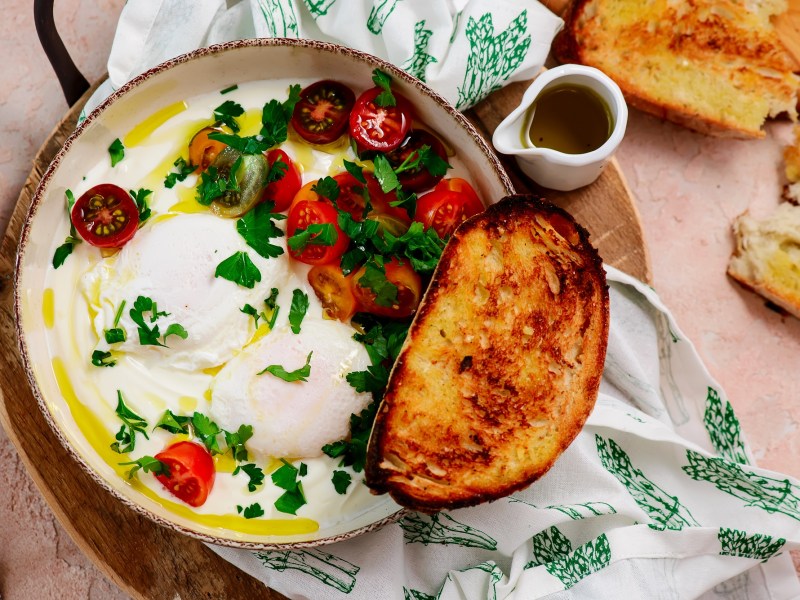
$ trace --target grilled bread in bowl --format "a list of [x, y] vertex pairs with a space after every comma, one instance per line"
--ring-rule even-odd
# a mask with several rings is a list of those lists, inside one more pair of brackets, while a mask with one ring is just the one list
[[523, 488], [543, 475], [578, 434], [595, 403], [604, 363], [609, 328], [609, 299], [601, 258], [589, 242], [588, 235], [564, 210], [531, 196], [509, 196], [461, 225], [446, 247], [394, 367], [369, 442], [365, 472], [367, 485], [376, 493], [387, 493], [402, 506], [424, 512], [468, 506], [499, 498]]

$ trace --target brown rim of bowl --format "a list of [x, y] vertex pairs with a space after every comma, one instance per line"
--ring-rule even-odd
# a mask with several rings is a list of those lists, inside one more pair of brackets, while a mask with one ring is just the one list
[[14, 284], [14, 308], [18, 346], [30, 388], [46, 420], [64, 448], [99, 485], [122, 503], [155, 523], [208, 543], [250, 550], [269, 550], [312, 547], [343, 541], [380, 528], [399, 519], [407, 512], [401, 507], [394, 513], [369, 525], [339, 535], [302, 542], [275, 543], [246, 542], [207, 535], [166, 519], [128, 498], [105, 481], [71, 445], [51, 415], [34, 375], [27, 351], [27, 345], [21, 323], [20, 267], [32, 222], [44, 195], [48, 182], [73, 143], [87, 127], [99, 119], [109, 106], [151, 77], [202, 56], [222, 53], [244, 47], [274, 47], [287, 46], [320, 50], [350, 57], [372, 68], [379, 68], [414, 87], [420, 92], [436, 101], [465, 129], [479, 148], [509, 194], [513, 193], [513, 185], [496, 155], [481, 135], [464, 116], [440, 95], [425, 84], [387, 61], [361, 51], [335, 44], [313, 40], [284, 38], [260, 38], [228, 42], [194, 50], [166, 61], [138, 75], [116, 90], [92, 111], [67, 139], [46, 170], [36, 190], [22, 229], [15, 261]]

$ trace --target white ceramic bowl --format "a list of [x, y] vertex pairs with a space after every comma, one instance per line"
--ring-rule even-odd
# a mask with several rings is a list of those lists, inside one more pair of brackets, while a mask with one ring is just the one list
[[43, 176], [22, 232], [15, 274], [15, 305], [20, 351], [33, 392], [44, 415], [68, 451], [97, 482], [124, 503], [158, 523], [209, 542], [252, 549], [310, 546], [342, 540], [377, 528], [397, 518], [400, 508], [386, 496], [378, 497], [365, 513], [310, 534], [286, 536], [257, 536], [204, 525], [173, 512], [133, 488], [102, 459], [84, 436], [60, 390], [52, 369], [43, 314], [45, 275], [56, 247], [61, 244], [68, 225], [63, 198], [66, 189], [74, 185], [75, 175], [106, 158], [109, 145], [158, 109], [199, 94], [250, 81], [278, 79], [336, 79], [360, 90], [371, 86], [371, 71], [378, 67], [393, 76], [395, 89], [411, 100], [420, 119], [434, 128], [457, 153], [460, 161], [466, 166], [481, 197], [492, 203], [512, 192], [512, 185], [492, 150], [462, 115], [422, 83], [392, 65], [364, 53], [331, 44], [302, 40], [269, 39], [240, 41], [200, 49], [157, 66], [129, 82], [94, 110], [70, 137]]

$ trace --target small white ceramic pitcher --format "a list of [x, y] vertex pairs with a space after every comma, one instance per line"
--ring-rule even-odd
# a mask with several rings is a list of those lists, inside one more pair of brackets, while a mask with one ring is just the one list
[[[546, 71], [537, 77], [525, 93], [519, 106], [497, 127], [492, 140], [496, 149], [503, 154], [514, 155], [522, 170], [537, 183], [544, 187], [561, 191], [569, 191], [592, 183], [600, 174], [623, 138], [626, 129], [628, 110], [622, 94], [616, 83], [599, 70], [581, 65], [567, 64]], [[613, 122], [613, 128], [609, 137], [598, 149], [581, 154], [569, 154], [548, 148], [536, 147], [530, 142], [528, 127], [530, 121], [526, 113], [545, 89], [562, 84], [582, 85], [594, 91], [608, 105]]]

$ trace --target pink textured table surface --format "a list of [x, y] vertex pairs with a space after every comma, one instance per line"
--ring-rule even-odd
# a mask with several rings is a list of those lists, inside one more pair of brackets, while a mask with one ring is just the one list
[[[733, 218], [745, 210], [763, 216], [777, 205], [782, 183], [780, 147], [788, 141], [789, 124], [772, 123], [766, 140], [742, 142], [707, 138], [634, 112], [618, 157], [641, 211], [657, 289], [732, 401], [761, 466], [800, 477], [800, 401], [800, 321], [771, 312], [760, 298], [742, 290], [724, 275], [733, 242], [729, 227]], [[12, 600], [49, 598], [76, 599], [109, 599], [126, 597], [94, 567], [65, 533], [29, 479], [9, 439], [0, 431], [0, 596]], [[0, 23], [0, 48], [3, 58], [0, 85], [0, 232], [4, 228], [37, 149], [67, 108], [55, 77], [37, 41], [29, 2], [15, 1], [4, 4], [4, 18]], [[90, 81], [102, 75], [122, 0], [62, 0], [56, 3], [56, 18], [65, 43]]]

